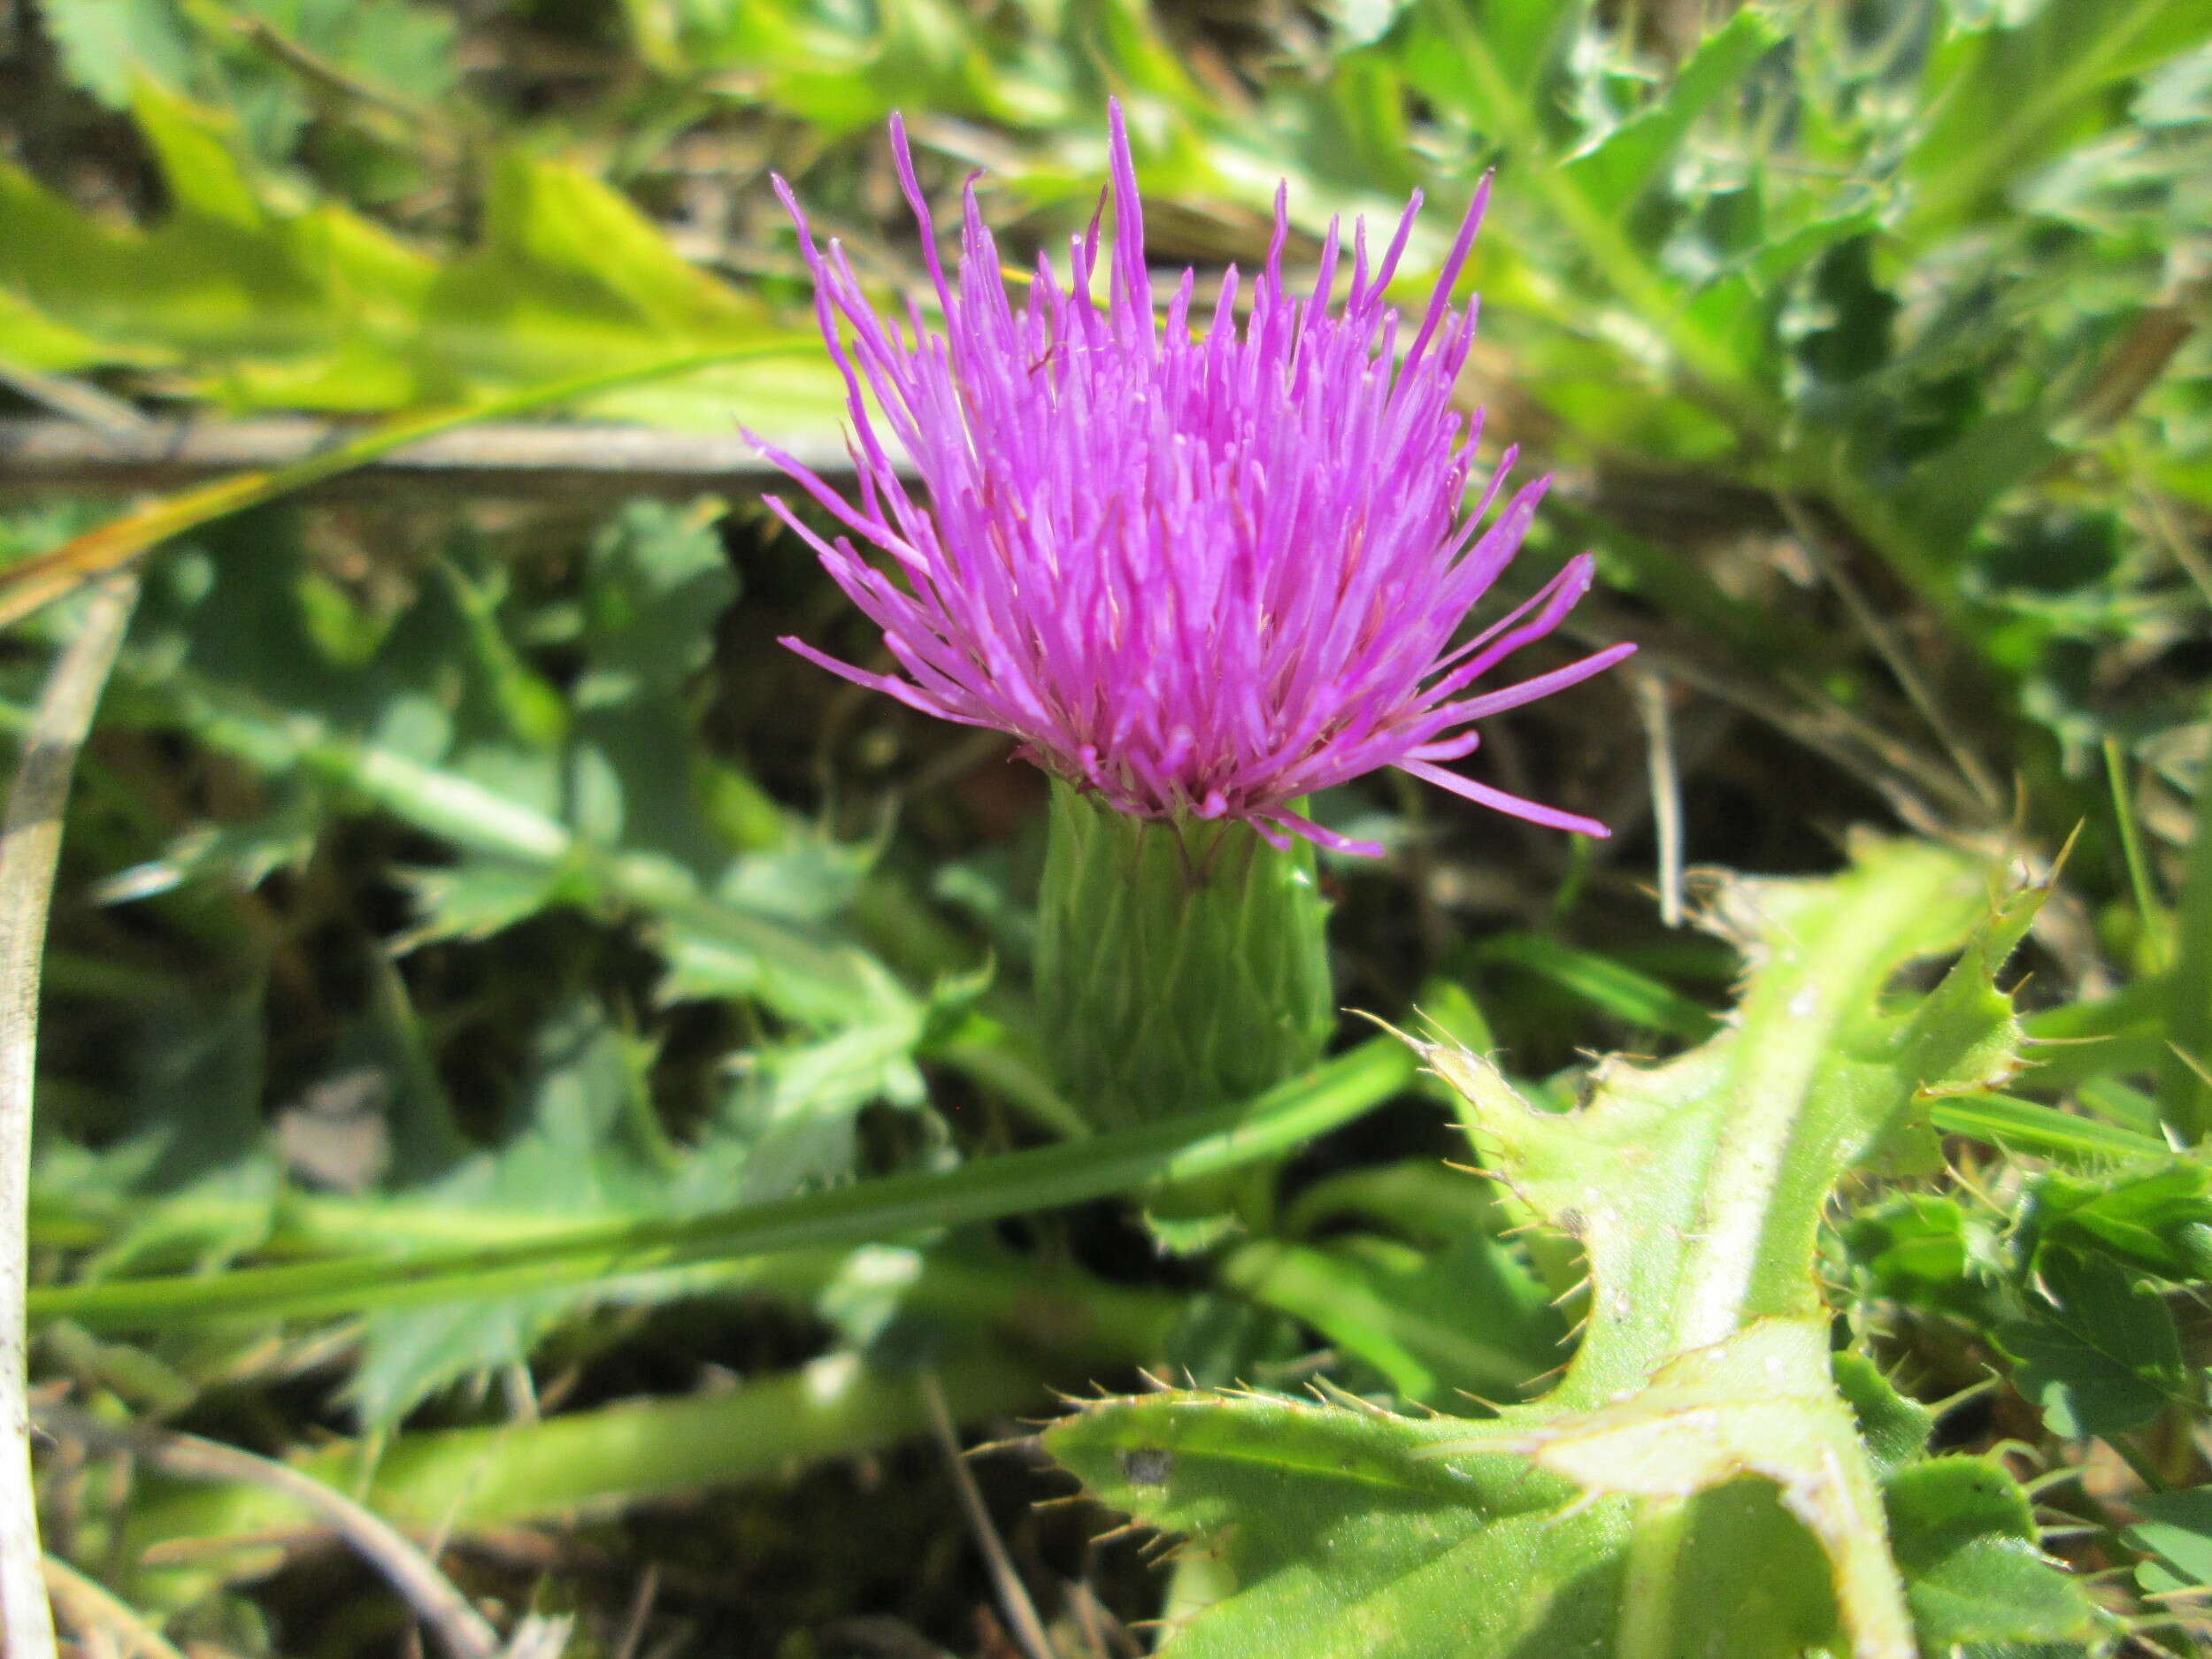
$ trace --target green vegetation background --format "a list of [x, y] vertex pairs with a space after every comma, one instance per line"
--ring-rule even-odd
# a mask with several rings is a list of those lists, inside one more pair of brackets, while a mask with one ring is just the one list
[[[1555, 486], [1518, 581], [1586, 545], [1602, 560], [1579, 641], [1640, 640], [1635, 671], [1531, 710], [1485, 745], [1502, 778], [1610, 821], [1601, 847], [1371, 782], [1319, 802], [1323, 820], [1391, 847], [1379, 864], [1325, 858], [1340, 1002], [1402, 1022], [1420, 1010], [1562, 1101], [1590, 1052], [1667, 1055], [1714, 1032], [1740, 964], [1724, 942], [1661, 920], [1670, 847], [1699, 865], [1824, 873], [1856, 824], [2004, 851], [2038, 875], [2076, 838], [2022, 959], [2031, 1033], [2056, 1040], [2006, 1093], [1948, 1106], [1942, 1173], [1853, 1187], [1822, 1246], [1830, 1297], [1954, 1450], [2011, 1447], [2051, 1548], [2141, 1643], [2193, 1652], [2212, 1555], [2204, 1435], [2208, 1175], [2188, 1147], [2211, 1125], [2212, 837], [2194, 829], [2212, 729], [2212, 12], [2185, 0], [1936, 0], [1744, 5], [1481, 0], [40, 0], [0, 18], [0, 555], [101, 558], [96, 530], [173, 475], [119, 461], [37, 488], [18, 448], [37, 435], [298, 415], [343, 426], [449, 411], [835, 448], [840, 404], [768, 173], [780, 170], [889, 294], [918, 270], [880, 127], [903, 109], [939, 200], [972, 168], [1012, 253], [1053, 245], [1093, 210], [1110, 92], [1128, 106], [1157, 264], [1252, 262], [1279, 177], [1309, 257], [1329, 218], [1430, 198], [1411, 263], [1427, 270], [1485, 167], [1499, 179], [1473, 273], [1485, 321], [1466, 395]], [[1273, 1229], [1194, 1261], [1161, 1261], [1121, 1194], [1151, 1174], [1234, 1163], [1216, 1122], [1090, 1158], [1035, 1047], [1027, 983], [1046, 790], [996, 740], [932, 725], [776, 649], [791, 631], [863, 658], [873, 644], [741, 472], [649, 489], [569, 472], [518, 483], [469, 452], [443, 477], [372, 469], [234, 512], [185, 499], [157, 551], [73, 799], [46, 979], [33, 1227], [36, 1380], [79, 1409], [288, 1456], [450, 1548], [448, 1570], [499, 1606], [575, 1613], [578, 1653], [1004, 1653], [998, 1604], [929, 1431], [931, 1389], [979, 1435], [1149, 1368], [1294, 1393], [1313, 1381], [1457, 1415], [1536, 1390], [1570, 1339], [1548, 1300], [1563, 1246], [1519, 1239], [1486, 1183], [1440, 1172], [1463, 1143], [1396, 1049], [1346, 1022], [1343, 1061], [1288, 1104], [1332, 1133], [1280, 1171]], [[407, 1617], [372, 1574], [262, 1489], [168, 1484], [61, 1432], [42, 1455], [52, 1549], [210, 1652], [341, 1655], [405, 1651]], [[1162, 1575], [1057, 1473], [1020, 1449], [974, 1464], [997, 1527], [1066, 1653], [1106, 1653], [1160, 1607]], [[19, 730], [75, 600], [19, 620], [0, 658], [0, 720]]]

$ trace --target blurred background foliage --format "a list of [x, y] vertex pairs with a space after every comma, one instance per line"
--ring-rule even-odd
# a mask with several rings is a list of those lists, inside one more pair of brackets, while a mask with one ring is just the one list
[[[1677, 835], [1690, 861], [1781, 872], [1830, 869], [1842, 830], [1863, 821], [2070, 863], [2032, 942], [2031, 1029], [2055, 1042], [2008, 1095], [1949, 1105], [1950, 1171], [1863, 1193], [1829, 1241], [1835, 1294], [1956, 1448], [2016, 1447], [2058, 1549], [2152, 1642], [2188, 1652], [2212, 1563], [2202, 1432], [2212, 1187], [2187, 1144], [2211, 1125], [2212, 841], [2192, 830], [2212, 733], [2212, 11], [2190, 0], [1854, 0], [1751, 4], [1532, 0], [15, 0], [0, 37], [0, 556], [99, 555], [98, 526], [173, 477], [147, 458], [251, 419], [312, 418], [315, 438], [493, 402], [644, 446], [720, 439], [728, 470], [635, 491], [602, 472], [377, 469], [234, 513], [188, 504], [157, 552], [73, 801], [47, 974], [33, 1240], [39, 1379], [95, 1417], [191, 1429], [301, 1464], [452, 1548], [446, 1563], [479, 1596], [578, 1616], [575, 1651], [817, 1654], [1010, 1650], [928, 1427], [931, 1384], [962, 1423], [990, 1425], [1147, 1366], [1290, 1389], [1311, 1379], [1455, 1412], [1532, 1388], [1561, 1354], [1559, 1248], [1515, 1240], [1484, 1182], [1440, 1176], [1447, 1116], [1387, 1066], [1359, 1084], [1374, 1111], [1281, 1169], [1275, 1229], [1200, 1261], [1159, 1261], [1125, 1204], [985, 1171], [967, 1211], [886, 1204], [849, 1240], [761, 1253], [716, 1218], [1080, 1139], [1033, 1052], [1025, 985], [1044, 793], [1004, 749], [854, 692], [773, 647], [793, 631], [865, 659], [874, 642], [762, 510], [741, 429], [835, 455], [840, 409], [772, 170], [890, 293], [919, 273], [881, 127], [903, 110], [939, 201], [972, 171], [1013, 259], [1080, 229], [1098, 198], [1109, 94], [1128, 108], [1156, 263], [1219, 271], [1263, 257], [1279, 179], [1308, 257], [1331, 219], [1428, 196], [1404, 286], [1416, 293], [1484, 171], [1498, 179], [1472, 272], [1485, 325], [1464, 390], [1489, 450], [1555, 475], [1519, 585], [1592, 546], [1605, 579], [1572, 624], [1582, 641], [1642, 641], [1636, 672], [1534, 709], [1485, 747], [1502, 780], [1608, 818], [1610, 842], [1560, 840], [1371, 781], [1318, 803], [1326, 822], [1390, 845], [1381, 864], [1328, 860], [1342, 1001], [1396, 1020], [1418, 1009], [1566, 1100], [1584, 1051], [1669, 1052], [1712, 1031], [1738, 964], [1653, 904]], [[265, 1488], [173, 1485], [62, 1432], [44, 1461], [53, 1548], [208, 1652], [402, 1652], [406, 1617], [361, 1565]], [[989, 1509], [1067, 1653], [1116, 1653], [1161, 1593], [1095, 1509], [1032, 1507], [1065, 1482], [1011, 1455], [977, 1464]], [[690, 1218], [682, 1266], [471, 1279], [470, 1252]], [[13, 729], [76, 611], [65, 602], [18, 624], [0, 668]], [[422, 1252], [446, 1264], [440, 1299], [401, 1289]], [[63, 436], [93, 458], [58, 479], [33, 463]], [[195, 1275], [166, 1298], [108, 1294], [151, 1274]]]

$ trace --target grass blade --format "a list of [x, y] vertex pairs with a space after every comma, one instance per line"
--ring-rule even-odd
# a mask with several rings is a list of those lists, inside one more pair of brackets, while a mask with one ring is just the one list
[[235, 1271], [215, 1277], [165, 1277], [42, 1289], [28, 1298], [32, 1318], [66, 1318], [104, 1327], [157, 1327], [246, 1314], [279, 1318], [433, 1302], [546, 1286], [598, 1281], [709, 1261], [879, 1241], [932, 1228], [982, 1221], [1224, 1172], [1277, 1154], [1361, 1115], [1398, 1092], [1414, 1075], [1413, 1055], [1396, 1039], [1375, 1039], [1248, 1102], [1128, 1132], [989, 1158], [950, 1171], [898, 1174], [804, 1196], [688, 1217], [625, 1219], [503, 1244]]

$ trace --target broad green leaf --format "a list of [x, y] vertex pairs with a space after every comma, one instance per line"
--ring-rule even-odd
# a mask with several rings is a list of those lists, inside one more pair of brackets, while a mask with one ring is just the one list
[[[1780, 325], [1795, 282], [1827, 266], [1825, 256], [1870, 236], [1877, 226], [1873, 213], [1859, 208], [1825, 217], [1765, 243], [1702, 285], [1689, 301], [1686, 314], [1702, 332], [1722, 344], [1746, 373], [1778, 377], [1787, 370]], [[1863, 319], [1855, 319], [1848, 334], [1855, 349], [1865, 349], [1870, 334]]]
[[1423, 0], [1412, 12], [1412, 23], [1398, 60], [1407, 79], [1425, 95], [1494, 141], [1515, 139], [1527, 128], [1552, 86], [1557, 59], [1576, 33], [1586, 9], [1581, 4], [1554, 4], [1551, 0]]
[[1865, 1287], [1873, 1294], [1913, 1306], [1977, 1318], [1990, 1310], [2002, 1260], [1991, 1220], [1970, 1213], [1959, 1200], [1942, 1194], [1907, 1193], [1862, 1210], [1841, 1227], [1842, 1240], [1852, 1263], [1865, 1277]]
[[1052, 1427], [1046, 1444], [1099, 1499], [1164, 1530], [1195, 1534], [1198, 1548], [1220, 1554], [1243, 1589], [1168, 1638], [1163, 1651], [1179, 1659], [1237, 1659], [1261, 1651], [1286, 1659], [1424, 1659], [1440, 1653], [1579, 1655], [1604, 1653], [1619, 1589], [1624, 1518], [1610, 1506], [1574, 1509], [1573, 1485], [1510, 1457], [1414, 1456], [1464, 1433], [1468, 1425], [1271, 1398], [1167, 1394], [1095, 1408]]
[[132, 99], [134, 77], [150, 75], [170, 86], [180, 87], [192, 69], [190, 33], [167, 0], [47, 0], [41, 7], [42, 23], [58, 50], [62, 65], [71, 79], [111, 108], [126, 108]]
[[[343, 109], [340, 121], [349, 140], [342, 169], [350, 182], [388, 189], [413, 175], [398, 151], [417, 137], [402, 125], [409, 107], [428, 113], [450, 94], [457, 71], [454, 19], [434, 7], [396, 0], [351, 0], [339, 5], [311, 0], [52, 0], [42, 8], [42, 23], [58, 45], [64, 73], [109, 106], [122, 109], [149, 82], [171, 94], [206, 99], [235, 114], [241, 135], [262, 162], [291, 161], [303, 127], [318, 114], [333, 114], [301, 76], [297, 63], [310, 61], [369, 95]], [[363, 134], [373, 133], [391, 149], [357, 154]]]
[[[634, 1048], [595, 1006], [579, 1001], [560, 1010], [535, 1033], [528, 1070], [500, 1141], [412, 1194], [452, 1210], [488, 1205], [509, 1215], [541, 1211], [549, 1220], [651, 1211], [666, 1204], [671, 1172], [652, 1145], [640, 1143], [632, 1102], [641, 1099]], [[365, 1426], [373, 1430], [392, 1426], [427, 1394], [463, 1377], [523, 1363], [539, 1337], [576, 1305], [574, 1294], [556, 1291], [439, 1307], [372, 1312], [363, 1325], [363, 1353], [346, 1391]]]
[[2136, 1566], [2136, 1578], [2143, 1589], [2153, 1595], [2200, 1591], [2212, 1584], [2212, 1487], [2197, 1487], [2181, 1491], [2132, 1494], [2129, 1503], [2143, 1518], [2123, 1532], [2123, 1540], [2147, 1558]]
[[[922, 1004], [825, 922], [849, 888], [827, 882], [835, 857], [797, 826], [772, 854], [733, 854], [704, 819], [687, 756], [695, 742], [682, 683], [703, 657], [731, 586], [707, 526], [672, 509], [634, 509], [600, 546], [595, 611], [580, 631], [592, 692], [572, 720], [541, 721], [511, 633], [522, 622], [464, 573], [428, 584], [359, 662], [330, 660], [302, 583], [261, 546], [233, 555], [225, 581], [211, 593], [189, 569], [151, 594], [123, 675], [147, 691], [133, 719], [184, 732], [276, 779], [312, 784], [342, 808], [366, 803], [451, 843], [464, 856], [457, 864], [412, 878], [426, 908], [411, 940], [491, 933], [552, 903], [631, 907], [674, 938], [680, 987], [688, 994], [755, 996], [803, 1029], [827, 1035], [858, 1026], [918, 1033]], [[687, 953], [713, 952], [744, 973], [683, 977]], [[818, 908], [795, 906], [789, 857], [812, 871]], [[576, 822], [589, 797], [575, 785], [587, 771], [597, 780], [596, 822]], [[774, 904], [755, 904], [751, 894], [784, 886]], [[658, 659], [649, 682], [640, 664]]]
[[128, 360], [134, 365], [158, 360], [163, 354], [152, 350], [122, 354], [94, 336], [49, 316], [27, 295], [0, 288], [0, 359], [21, 371], [64, 373]]
[[2200, 1281], [2212, 1277], [2212, 1171], [2195, 1160], [2173, 1159], [2163, 1169], [2123, 1175], [2101, 1181], [2070, 1175], [2046, 1174], [2035, 1183], [2031, 1210], [2037, 1251], [2053, 1245], [2075, 1254], [2092, 1253], [2108, 1256], [2139, 1271], [2177, 1281]]
[[[1694, 1348], [1665, 1363], [1628, 1397], [1533, 1428], [1512, 1444], [1542, 1467], [1567, 1475], [1586, 1491], [1676, 1504], [1754, 1475], [1774, 1483], [1788, 1512], [1817, 1538], [1830, 1560], [1837, 1610], [1855, 1654], [1910, 1655], [1914, 1640], [1878, 1512], [1881, 1498], [1872, 1463], [1857, 1440], [1856, 1421], [1829, 1374], [1826, 1320], [1759, 1319], [1717, 1343]], [[1704, 1651], [1721, 1648], [1710, 1610], [1686, 1611], [1657, 1627], [1686, 1623]], [[1649, 1617], [1631, 1594], [1623, 1609], [1624, 1640]], [[1678, 1560], [1659, 1563], [1653, 1576], [1683, 1570]], [[1646, 1510], [1642, 1522], [1647, 1531], [1661, 1525]]]
[[170, 193], [172, 209], [179, 219], [232, 227], [249, 235], [266, 228], [268, 218], [233, 147], [234, 127], [206, 109], [196, 107], [158, 83], [142, 79], [134, 87], [132, 112], [154, 153]]
[[1907, 1578], [1909, 1601], [1925, 1650], [1942, 1653], [1961, 1643], [2080, 1643], [2099, 1634], [2098, 1621], [2084, 1590], [2037, 1548], [2035, 1525], [2027, 1499], [2008, 1471], [1993, 1460], [1950, 1455], [1903, 1469], [1885, 1484], [1884, 1497], [1892, 1546]]
[[2062, 1437], [2108, 1436], [2142, 1425], [2184, 1396], [2187, 1380], [2176, 1326], [2159, 1293], [2105, 1257], [2047, 1248], [2037, 1253], [2039, 1294], [2031, 1301], [2028, 1317], [2001, 1328], [1997, 1338], [2016, 1363], [2015, 1384], [2039, 1406], [2052, 1432]]
[[689, 264], [620, 196], [573, 165], [509, 154], [495, 160], [478, 243], [449, 260], [403, 245], [372, 221], [334, 203], [281, 207], [240, 153], [235, 123], [181, 96], [165, 80], [138, 81], [133, 111], [162, 166], [172, 207], [150, 228], [114, 228], [43, 189], [22, 171], [0, 165], [0, 361], [43, 367], [175, 363], [171, 384], [236, 408], [308, 408], [360, 413], [462, 403], [513, 393], [518, 387], [699, 356], [723, 361], [683, 388], [603, 388], [600, 411], [728, 427], [734, 418], [788, 435], [835, 431], [843, 391], [810, 326], [776, 324], [759, 303]]

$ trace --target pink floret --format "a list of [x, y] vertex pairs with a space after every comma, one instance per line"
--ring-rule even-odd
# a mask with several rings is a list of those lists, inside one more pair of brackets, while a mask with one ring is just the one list
[[[1120, 110], [1111, 111], [1113, 250], [1103, 304], [1092, 296], [1101, 225], [1071, 241], [1071, 280], [1064, 287], [1046, 257], [1017, 308], [969, 182], [957, 278], [948, 280], [900, 120], [890, 134], [944, 321], [940, 334], [910, 305], [905, 326], [872, 307], [838, 243], [820, 250], [787, 185], [776, 180], [814, 273], [820, 326], [848, 384], [857, 505], [772, 446], [763, 449], [852, 535], [826, 541], [776, 497], [767, 500], [881, 633], [901, 672], [873, 674], [787, 640], [808, 660], [933, 716], [1012, 733], [1031, 759], [1124, 810], [1148, 818], [1242, 818], [1279, 845], [1294, 833], [1340, 851], [1379, 852], [1324, 830], [1290, 809], [1298, 797], [1390, 765], [1501, 811], [1562, 829], [1603, 836], [1602, 824], [1508, 794], [1440, 767], [1476, 749], [1474, 722], [1594, 676], [1635, 649], [1621, 643], [1517, 685], [1470, 689], [1512, 652], [1552, 631], [1591, 583], [1589, 556], [1571, 559], [1536, 595], [1474, 639], [1453, 643], [1463, 619], [1516, 554], [1548, 480], [1521, 487], [1484, 528], [1514, 457], [1509, 449], [1471, 509], [1465, 503], [1479, 419], [1463, 424], [1450, 398], [1473, 334], [1476, 307], [1449, 304], [1488, 192], [1478, 190], [1410, 344], [1398, 356], [1399, 317], [1385, 298], [1421, 202], [1417, 193], [1378, 261], [1355, 221], [1348, 292], [1332, 310], [1342, 251], [1333, 223], [1310, 297], [1284, 290], [1286, 193], [1278, 190], [1273, 243], [1241, 319], [1233, 267], [1203, 327], [1192, 326], [1190, 272], [1158, 317], [1145, 263], [1141, 204]], [[910, 458], [923, 500], [902, 480], [886, 436]], [[862, 556], [852, 536], [887, 555], [880, 568]]]

